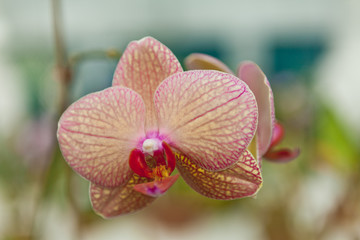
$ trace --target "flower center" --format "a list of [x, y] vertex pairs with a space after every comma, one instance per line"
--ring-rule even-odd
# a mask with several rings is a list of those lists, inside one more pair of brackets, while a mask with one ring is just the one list
[[131, 169], [137, 174], [142, 177], [145, 177], [153, 179], [161, 179], [169, 176], [173, 171], [175, 167], [175, 156], [171, 149], [166, 142], [161, 142], [157, 139], [147, 139], [143, 142], [142, 151], [138, 149], [133, 149], [130, 154], [129, 159], [129, 164]]
[[157, 139], [146, 139], [143, 143], [142, 149], [144, 153], [147, 153], [151, 155], [152, 157], [155, 150], [156, 152], [159, 148], [160, 143], [161, 144], [159, 140]]

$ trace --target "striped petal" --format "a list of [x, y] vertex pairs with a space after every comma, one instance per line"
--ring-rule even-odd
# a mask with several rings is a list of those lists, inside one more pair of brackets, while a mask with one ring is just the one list
[[260, 169], [256, 159], [251, 154], [249, 151], [245, 151], [241, 156], [238, 162], [226, 170], [215, 172], [205, 170], [197, 165], [184, 155], [177, 154], [177, 168], [185, 181], [197, 192], [207, 197], [215, 199], [228, 200], [251, 196], [255, 195], [262, 185], [262, 179]]
[[202, 70], [200, 69], [209, 70], [216, 70], [224, 72], [233, 74], [231, 70], [222, 62], [216, 58], [213, 57], [209, 55], [198, 53], [194, 53], [185, 58], [185, 65], [188, 70]]
[[172, 147], [185, 154], [192, 159], [194, 163], [203, 168], [212, 171], [225, 169], [235, 163], [242, 154], [252, 139], [257, 126], [257, 108], [254, 96], [246, 84], [233, 75], [217, 71], [205, 70], [191, 71], [175, 74], [166, 79], [159, 87], [155, 94], [155, 103], [159, 116], [160, 131], [170, 139], [163, 139]]
[[118, 186], [126, 183], [132, 174], [128, 161], [130, 152], [137, 144], [136, 140], [144, 135], [144, 124], [145, 110], [143, 101], [139, 95], [130, 89], [121, 87], [112, 87], [102, 91], [87, 95], [71, 105], [63, 114], [59, 121], [57, 136], [63, 156], [70, 166], [83, 177], [98, 185], [110, 187]]
[[141, 95], [144, 100], [147, 111], [146, 114], [146, 129], [157, 127], [156, 119], [153, 102], [153, 96], [156, 89], [161, 82], [167, 77], [177, 72], [182, 72], [182, 68], [179, 62], [173, 53], [164, 45], [155, 39], [150, 37], [146, 37], [138, 41], [131, 42], [124, 52], [116, 68], [113, 80], [113, 86], [124, 86], [132, 89]]
[[113, 217], [120, 215], [134, 212], [141, 209], [145, 207], [156, 199], [156, 198], [151, 197], [134, 190], [134, 186], [137, 184], [146, 182], [149, 180], [146, 178], [140, 177], [134, 174], [126, 185], [118, 187], [110, 188], [101, 186], [94, 184], [90, 184], [90, 198], [94, 211], [98, 214], [106, 218]]
[[247, 61], [240, 64], [238, 71], [238, 77], [246, 83], [254, 94], [258, 105], [258, 109], [259, 113], [258, 120], [259, 121], [258, 126], [257, 133], [258, 151], [257, 155], [259, 158], [265, 154], [268, 149], [270, 145], [273, 130], [275, 121], [275, 115], [273, 98], [273, 94], [269, 83], [265, 75], [259, 67], [259, 66], [252, 62]]

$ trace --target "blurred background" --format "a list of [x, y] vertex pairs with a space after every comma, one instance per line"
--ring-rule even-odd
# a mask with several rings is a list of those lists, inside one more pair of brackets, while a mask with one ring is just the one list
[[[125, 0], [92, 1], [48, 0], [0, 0], [0, 239], [189, 239], [211, 239], [282, 240], [324, 239], [329, 240], [360, 239], [360, 136], [360, 112], [357, 106], [360, 102], [360, 26], [360, 0], [260, 0], [256, 1], [240, 0], [211, 1]], [[268, 76], [274, 92], [277, 119], [285, 126], [287, 133], [281, 146], [301, 148], [301, 154], [297, 159], [287, 164], [263, 163], [264, 184], [257, 197], [232, 201], [219, 201], [208, 199], [196, 193], [182, 181], [178, 181], [167, 194], [142, 211], [126, 216], [105, 220], [93, 213], [88, 196], [88, 183], [72, 171], [62, 159], [55, 136], [58, 117], [67, 105], [84, 95], [110, 86], [115, 67], [122, 52], [130, 41], [139, 39], [149, 35], [155, 37], [171, 49], [181, 62], [189, 54], [195, 52], [207, 53], [220, 59], [235, 71], [240, 61], [254, 60]], [[59, 35], [55, 35], [54, 18]]]

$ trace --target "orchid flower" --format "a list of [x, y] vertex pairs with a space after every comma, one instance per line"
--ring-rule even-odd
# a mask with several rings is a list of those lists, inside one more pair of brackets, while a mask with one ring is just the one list
[[[257, 127], [258, 109], [254, 94], [245, 83], [233, 75], [211, 70], [200, 70], [183, 72], [180, 64], [172, 52], [160, 42], [149, 36], [138, 41], [131, 42], [124, 52], [115, 71], [112, 87], [85, 96], [68, 107], [59, 120], [57, 136], [62, 153], [68, 164], [80, 175], [90, 181], [90, 199], [95, 212], [104, 217], [111, 217], [136, 211], [146, 206], [163, 194], [174, 184], [180, 175], [193, 189], [206, 197], [225, 200], [255, 195], [262, 184], [261, 172], [257, 161], [247, 149], [254, 136]], [[176, 167], [179, 174], [171, 175]]]
[[[237, 76], [249, 86], [250, 90], [254, 93], [258, 106], [258, 127], [253, 141], [250, 145], [251, 147], [255, 145], [255, 150], [252, 148], [252, 152], [260, 162], [262, 158], [275, 162], [286, 162], [295, 159], [300, 153], [299, 149], [290, 149], [286, 148], [278, 150], [274, 150], [274, 147], [284, 138], [284, 129], [281, 124], [276, 121], [273, 96], [272, 90], [269, 81], [259, 66], [252, 62], [248, 61], [243, 61], [239, 66], [237, 70]], [[212, 69], [228, 73], [235, 75], [226, 65], [219, 60], [206, 54], [195, 53], [188, 56], [185, 60], [185, 64], [188, 70], [201, 69]]]

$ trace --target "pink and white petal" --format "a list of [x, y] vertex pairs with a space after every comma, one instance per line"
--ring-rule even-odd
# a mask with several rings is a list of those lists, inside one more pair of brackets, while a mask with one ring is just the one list
[[165, 140], [170, 146], [187, 155], [194, 163], [203, 168], [212, 171], [221, 170], [227, 168], [236, 162], [245, 150], [253, 137], [257, 126], [257, 108], [255, 98], [253, 94], [245, 83], [233, 75], [211, 70], [195, 70], [172, 75], [168, 78], [160, 85], [155, 94], [155, 105], [158, 112], [160, 131], [169, 138]]
[[94, 211], [98, 214], [106, 218], [114, 217], [119, 215], [131, 213], [141, 209], [145, 207], [149, 204], [153, 202], [156, 198], [147, 196], [134, 190], [134, 186], [137, 184], [142, 183], [149, 181], [148, 179], [134, 174], [126, 185], [118, 187], [110, 188], [101, 186], [91, 183], [90, 188], [90, 198]]
[[158, 197], [162, 195], [175, 183], [179, 176], [179, 174], [175, 174], [177, 175], [167, 177], [162, 179], [153, 181], [151, 182], [141, 183], [134, 186], [134, 189], [139, 192], [145, 195], [152, 197]]
[[274, 150], [268, 151], [264, 156], [265, 159], [272, 162], [279, 163], [285, 163], [290, 161], [293, 160], [298, 157], [300, 153], [300, 149], [296, 148], [297, 149], [293, 149], [283, 148], [285, 149]]
[[209, 55], [198, 53], [193, 53], [186, 57], [184, 62], [187, 69], [188, 70], [216, 70], [224, 72], [233, 74], [233, 72], [222, 62], [216, 58]]
[[257, 102], [259, 114], [258, 119], [257, 139], [258, 143], [258, 157], [263, 156], [269, 148], [273, 129], [275, 121], [275, 112], [274, 107], [273, 94], [271, 89], [270, 84], [265, 75], [262, 71], [259, 66], [252, 62], [248, 61], [241, 63], [238, 69], [238, 77], [246, 83], [254, 94]]
[[164, 45], [155, 39], [150, 37], [146, 37], [138, 41], [134, 41], [130, 43], [124, 52], [116, 68], [113, 80], [113, 86], [124, 86], [132, 89], [141, 95], [144, 100], [147, 111], [146, 114], [146, 129], [151, 128], [157, 128], [157, 122], [153, 102], [153, 96], [156, 89], [163, 80], [172, 74], [183, 71], [179, 62], [173, 53]]
[[144, 136], [144, 129], [145, 107], [140, 95], [130, 89], [122, 87], [111, 87], [99, 92], [93, 93], [86, 96], [71, 105], [63, 114], [59, 120], [57, 134], [58, 139], [63, 156], [68, 163], [75, 171], [88, 180], [98, 185], [110, 187], [122, 185], [127, 182], [132, 174], [128, 161], [129, 155], [131, 151], [137, 145], [137, 139]]
[[226, 170], [215, 172], [208, 171], [198, 166], [184, 155], [177, 154], [177, 168], [185, 181], [189, 185], [197, 192], [207, 197], [215, 199], [228, 200], [251, 196], [255, 195], [262, 185], [262, 178], [259, 166], [256, 159], [251, 154], [249, 151], [245, 151], [241, 156], [238, 162]]

